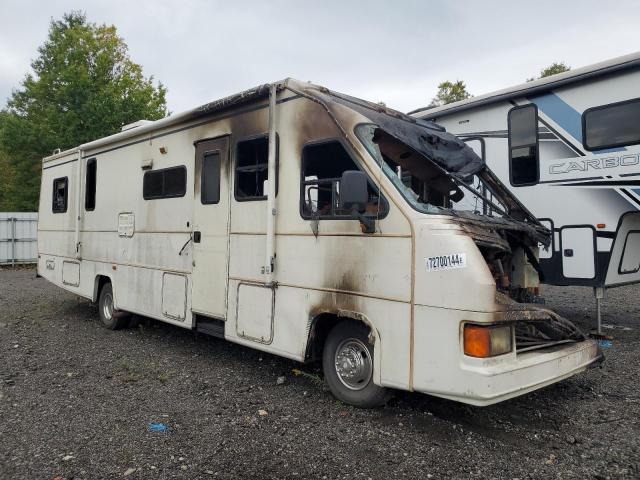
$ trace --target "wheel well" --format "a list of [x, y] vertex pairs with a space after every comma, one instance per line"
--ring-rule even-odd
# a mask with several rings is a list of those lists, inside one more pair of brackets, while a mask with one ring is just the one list
[[104, 285], [108, 283], [111, 283], [111, 279], [107, 276], [103, 275], [99, 275], [97, 276], [96, 276], [94, 288], [93, 299], [94, 302], [98, 301], [100, 293]]
[[363, 325], [370, 331], [371, 326], [362, 321], [333, 313], [321, 313], [312, 319], [311, 322], [306, 350], [305, 359], [309, 361], [321, 360], [325, 343], [330, 331], [339, 323], [347, 321]]

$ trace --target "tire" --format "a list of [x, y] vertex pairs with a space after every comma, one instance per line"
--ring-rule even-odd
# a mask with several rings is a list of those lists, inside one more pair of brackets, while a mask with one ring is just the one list
[[113, 295], [113, 291], [111, 283], [106, 283], [102, 288], [100, 293], [98, 305], [99, 316], [102, 326], [111, 330], [119, 330], [129, 325], [129, 315], [125, 312], [114, 309]]
[[373, 379], [373, 347], [368, 340], [368, 329], [363, 325], [350, 321], [345, 321], [336, 325], [330, 332], [325, 343], [323, 353], [323, 369], [325, 378], [334, 396], [339, 400], [351, 405], [362, 408], [372, 408], [381, 406], [387, 403], [391, 396], [391, 392], [387, 389], [374, 384]]

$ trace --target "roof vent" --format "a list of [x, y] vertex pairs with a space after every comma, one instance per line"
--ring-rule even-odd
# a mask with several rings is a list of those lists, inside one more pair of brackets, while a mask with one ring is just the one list
[[129, 130], [149, 124], [154, 122], [147, 120], [146, 120], [142, 119], [144, 120], [139, 120], [135, 122], [124, 125], [121, 127], [121, 131], [125, 131]]

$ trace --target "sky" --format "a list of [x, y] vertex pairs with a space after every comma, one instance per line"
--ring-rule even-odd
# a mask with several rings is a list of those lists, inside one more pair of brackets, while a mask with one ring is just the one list
[[0, 108], [4, 107], [13, 89], [18, 88], [39, 48], [46, 39], [50, 21], [72, 10], [83, 10], [91, 22], [113, 24], [128, 45], [131, 58], [143, 66], [144, 74], [162, 82], [168, 88], [168, 110], [179, 112], [266, 82], [292, 77], [321, 85], [406, 112], [426, 105], [434, 98], [439, 83], [446, 80], [465, 80], [470, 93], [478, 95], [521, 83], [557, 60], [576, 68], [640, 50], [640, 0], [622, 0], [605, 2], [592, 0], [550, 1], [486, 0], [482, 1], [428, 0], [327, 0], [311, 2], [304, 0], [179, 0], [37, 1], [29, 0], [0, 0]]

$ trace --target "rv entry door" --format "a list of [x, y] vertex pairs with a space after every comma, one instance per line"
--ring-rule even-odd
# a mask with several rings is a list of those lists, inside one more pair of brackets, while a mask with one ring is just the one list
[[221, 319], [226, 318], [226, 304], [228, 281], [229, 185], [229, 136], [200, 141], [195, 144], [194, 197], [193, 230], [192, 236], [193, 240], [192, 311], [196, 313]]

